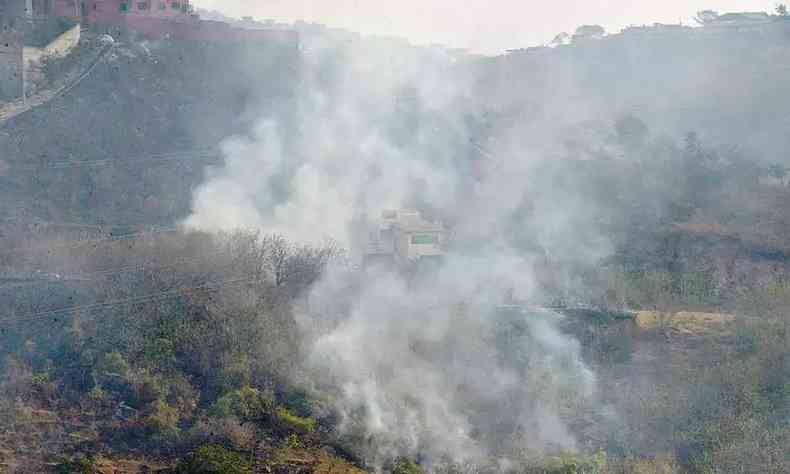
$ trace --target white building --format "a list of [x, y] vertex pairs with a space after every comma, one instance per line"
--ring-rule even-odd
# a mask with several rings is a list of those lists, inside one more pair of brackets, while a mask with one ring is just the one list
[[444, 247], [446, 243], [446, 230], [441, 222], [431, 222], [423, 219], [419, 211], [410, 209], [388, 210], [383, 212], [377, 229], [371, 233], [366, 254], [366, 259], [392, 259], [399, 264], [413, 262], [426, 257], [440, 257], [444, 255]]

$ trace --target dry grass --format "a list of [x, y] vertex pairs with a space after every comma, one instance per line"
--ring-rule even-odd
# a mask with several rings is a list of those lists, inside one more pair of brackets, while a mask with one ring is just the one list
[[660, 329], [664, 328], [680, 335], [703, 335], [713, 333], [720, 333], [726, 329], [728, 324], [735, 320], [735, 316], [731, 314], [719, 313], [690, 312], [686, 311], [671, 313], [663, 313], [656, 311], [641, 311], [637, 313], [636, 322], [637, 326], [642, 330]]
[[658, 457], [660, 458], [629, 461], [624, 464], [622, 472], [629, 474], [675, 474], [680, 472], [680, 469], [675, 461], [672, 457]]
[[114, 459], [102, 458], [97, 461], [98, 473], [101, 474], [135, 474], [154, 471], [165, 468], [167, 466], [145, 461], [124, 459]]
[[293, 465], [302, 465], [309, 466], [315, 474], [364, 474], [367, 472], [344, 460], [334, 456], [321, 449], [291, 448], [284, 448], [277, 450], [274, 454], [274, 460], [276, 464]]

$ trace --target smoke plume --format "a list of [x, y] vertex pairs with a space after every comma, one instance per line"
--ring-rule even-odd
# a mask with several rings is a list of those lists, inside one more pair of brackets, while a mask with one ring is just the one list
[[559, 315], [546, 311], [523, 312], [502, 306], [505, 293], [526, 301], [541, 301], [540, 262], [554, 255], [583, 264], [594, 262], [609, 251], [609, 244], [596, 229], [598, 210], [555, 183], [547, 182], [545, 169], [551, 168], [551, 147], [535, 140], [526, 143], [515, 129], [487, 130], [473, 95], [474, 78], [461, 60], [441, 51], [414, 48], [387, 40], [335, 41], [324, 39], [305, 39], [302, 83], [291, 105], [261, 112], [261, 121], [248, 135], [229, 138], [222, 147], [226, 163], [207, 172], [206, 180], [194, 193], [192, 215], [184, 222], [188, 227], [213, 230], [250, 226], [300, 242], [318, 242], [330, 237], [358, 254], [366, 225], [384, 209], [413, 207], [450, 224], [454, 238], [442, 265], [413, 279], [387, 270], [332, 266], [296, 311], [308, 342], [306, 362], [316, 384], [333, 391], [336, 410], [341, 416], [340, 431], [373, 466], [402, 455], [418, 456], [427, 464], [447, 461], [473, 464], [536, 452], [575, 449], [576, 441], [568, 422], [595, 397], [595, 374], [581, 361], [579, 343], [558, 330]]

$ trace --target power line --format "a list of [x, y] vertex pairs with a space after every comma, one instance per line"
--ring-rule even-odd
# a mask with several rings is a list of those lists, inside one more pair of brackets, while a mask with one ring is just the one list
[[[122, 224], [114, 223], [90, 223], [68, 222], [63, 222], [45, 221], [33, 219], [29, 219], [26, 221], [22, 219], [23, 224], [28, 227], [48, 227], [71, 228], [100, 229], [123, 227], [129, 227], [139, 225], [139, 223], [126, 223]], [[19, 222], [21, 219], [8, 217], [0, 217], [0, 222]]]
[[172, 290], [105, 302], [74, 306], [52, 310], [29, 313], [23, 316], [0, 320], [0, 324], [10, 324], [22, 322], [30, 322], [45, 319], [52, 317], [63, 316], [75, 313], [81, 311], [91, 311], [97, 309], [102, 309], [131, 304], [138, 304], [147, 302], [164, 300], [182, 295], [184, 292], [205, 289], [209, 290], [231, 285], [236, 284], [254, 281], [256, 277], [249, 277], [224, 280], [219, 282], [209, 282], [202, 285]]
[[80, 241], [54, 245], [46, 245], [44, 244], [26, 247], [22, 246], [5, 250], [6, 253], [17, 253], [30, 250], [46, 250], [68, 248], [78, 248], [83, 246], [105, 242], [113, 242], [133, 239], [139, 237], [147, 235], [153, 235], [165, 233], [175, 233], [180, 231], [180, 228], [175, 226], [154, 228], [141, 232], [126, 234], [121, 235], [82, 240]]
[[[176, 269], [191, 263], [196, 263], [201, 261], [197, 258], [186, 258], [168, 264], [160, 265], [151, 265], [157, 263], [150, 259], [125, 266], [88, 272], [66, 275], [62, 277], [53, 279], [45, 279], [0, 285], [0, 289], [14, 288], [44, 284], [65, 282], [86, 281], [95, 281], [95, 277], [106, 277], [154, 269], [160, 270], [167, 269]], [[200, 257], [209, 258], [220, 255], [225, 251], [219, 250]], [[50, 274], [57, 272], [47, 272]]]
[[212, 148], [148, 155], [140, 155], [122, 158], [124, 159], [117, 158], [71, 161], [65, 160], [47, 163], [41, 165], [11, 166], [9, 171], [39, 171], [43, 169], [66, 169], [76, 167], [81, 167], [92, 168], [111, 165], [119, 166], [147, 162], [158, 162], [181, 161], [190, 159], [213, 158], [217, 159], [217, 150], [213, 148]]

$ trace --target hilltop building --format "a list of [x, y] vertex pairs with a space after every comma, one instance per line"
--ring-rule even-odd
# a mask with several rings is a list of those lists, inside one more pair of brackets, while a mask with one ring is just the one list
[[774, 17], [764, 12], [740, 12], [736, 13], [728, 13], [720, 15], [710, 19], [704, 23], [704, 30], [711, 32], [733, 31], [746, 32], [752, 31], [761, 32], [774, 26]]
[[655, 23], [651, 25], [630, 26], [623, 29], [621, 33], [629, 35], [647, 35], [664, 36], [676, 34], [685, 35], [692, 33], [692, 27], [681, 24], [669, 24]]
[[218, 42], [279, 41], [298, 45], [298, 36], [295, 31], [281, 28], [239, 28], [224, 22], [203, 20], [196, 14], [190, 0], [0, 0], [0, 15], [10, 18], [21, 18], [38, 21], [62, 18], [76, 20], [84, 27], [117, 35], [129, 31], [153, 40], [167, 38], [179, 40], [200, 40]]
[[733, 13], [728, 13], [720, 15], [709, 23], [712, 26], [716, 26], [720, 25], [725, 26], [734, 26], [759, 23], [766, 23], [772, 21], [773, 16], [765, 12], [737, 12]]
[[[192, 7], [188, 0], [79, 0], [79, 6], [76, 10], [78, 16], [84, 25], [117, 26], [143, 19], [178, 21], [189, 21], [192, 13]], [[62, 14], [56, 10], [53, 14]], [[77, 0], [60, 0], [68, 2]]]
[[39, 18], [52, 16], [84, 19], [87, 23], [120, 21], [123, 14], [160, 18], [174, 18], [185, 17], [193, 11], [189, 0], [44, 0], [0, 0], [0, 11], [6, 15], [18, 17]]
[[572, 42], [579, 42], [593, 40], [598, 40], [603, 38], [606, 33], [603, 27], [599, 25], [582, 25], [577, 28], [572, 38]]

